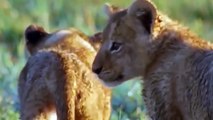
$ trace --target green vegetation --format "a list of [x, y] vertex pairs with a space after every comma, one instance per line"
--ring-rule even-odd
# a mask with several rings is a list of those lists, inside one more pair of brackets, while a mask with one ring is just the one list
[[[23, 34], [24, 29], [31, 23], [36, 23], [43, 26], [47, 29], [52, 31], [56, 29], [72, 27], [76, 27], [87, 34], [91, 34], [102, 29], [104, 26], [106, 21], [106, 17], [102, 10], [102, 5], [106, 2], [123, 7], [128, 6], [133, 0], [127, 0], [123, 1], [119, 0], [73, 0], [62, 0], [58, 1], [48, 0], [1, 0], [0, 9], [0, 84], [0, 120], [17, 120], [19, 116], [18, 112], [19, 108], [19, 103], [17, 95], [17, 81], [18, 75], [21, 69], [26, 62]], [[213, 36], [213, 0], [164, 0], [153, 0], [157, 7], [172, 18], [187, 26], [197, 34], [203, 38], [210, 40]], [[137, 81], [128, 82], [114, 89], [112, 102], [113, 108], [111, 120], [144, 120], [145, 118], [143, 101], [140, 95], [140, 87], [141, 87]]]

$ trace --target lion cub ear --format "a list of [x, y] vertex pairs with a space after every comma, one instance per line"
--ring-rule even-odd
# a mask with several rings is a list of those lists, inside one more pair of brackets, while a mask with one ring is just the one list
[[110, 5], [109, 3], [105, 3], [104, 7], [104, 11], [106, 15], [110, 18], [113, 14], [119, 11], [124, 10], [116, 6]]
[[41, 42], [43, 38], [47, 36], [48, 34], [44, 29], [44, 28], [35, 24], [33, 24], [29, 25], [25, 30], [25, 34], [24, 32], [26, 43], [29, 44], [36, 45]]
[[96, 33], [93, 35], [89, 37], [89, 41], [91, 45], [96, 49], [94, 50], [98, 50], [99, 49], [101, 44], [102, 44], [103, 40], [102, 42], [103, 37], [102, 36], [102, 32], [97, 32], [99, 33]]
[[39, 42], [40, 44], [44, 39], [45, 37], [49, 35], [44, 29], [44, 28], [35, 24], [32, 24], [28, 26], [25, 30], [24, 34], [25, 36], [26, 46], [30, 54], [33, 54], [39, 46]]
[[128, 9], [127, 14], [132, 17], [135, 18], [140, 21], [140, 22], [145, 29], [149, 34], [151, 33], [154, 25], [154, 23], [157, 13], [155, 6], [149, 1], [145, 0], [136, 0]]

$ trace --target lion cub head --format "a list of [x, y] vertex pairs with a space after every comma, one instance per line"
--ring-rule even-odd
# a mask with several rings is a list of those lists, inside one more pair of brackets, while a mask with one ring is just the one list
[[43, 27], [36, 25], [32, 24], [27, 27], [25, 31], [25, 35], [26, 45], [28, 52], [32, 55], [36, 54], [38, 52], [43, 50], [54, 49], [65, 51], [68, 53], [73, 53], [77, 54], [80, 59], [88, 65], [88, 67], [91, 67], [92, 62], [96, 53], [96, 50], [98, 50], [102, 41], [101, 42], [101, 38], [99, 34], [89, 37], [88, 37], [84, 34], [78, 30], [73, 28], [67, 29], [63, 29], [53, 32], [49, 33], [43, 29]]
[[[55, 32], [49, 33], [46, 31], [45, 31], [43, 27], [33, 24], [31, 25], [30, 25], [26, 28], [25, 33], [26, 46], [28, 51], [31, 55], [35, 53], [43, 48], [47, 48], [55, 45], [62, 41], [67, 43], [66, 40], [69, 41], [71, 41], [72, 40], [67, 40], [70, 36], [73, 37], [79, 37], [79, 44], [78, 43], [74, 43], [81, 46], [84, 45], [85, 45], [90, 48], [92, 47], [90, 46], [91, 44], [93, 48], [92, 49], [98, 50], [100, 45], [102, 41], [102, 37], [101, 33], [96, 33], [95, 35], [88, 37], [84, 34], [78, 30], [73, 28], [59, 30]], [[63, 48], [64, 47], [63, 49], [67, 48], [64, 44]], [[71, 46], [74, 47], [79, 47], [77, 46]], [[80, 43], [84, 43], [81, 45], [80, 44]], [[74, 41], [72, 39], [73, 43]], [[89, 44], [86, 43], [89, 42]], [[67, 46], [70, 47], [70, 46], [71, 45]], [[86, 41], [88, 42], [83, 42]], [[75, 34], [76, 33], [78, 34]], [[75, 35], [77, 36], [74, 36]]]
[[149, 51], [152, 47], [150, 43], [152, 40], [154, 23], [156, 16], [157, 12], [155, 6], [151, 3], [145, 0], [136, 0], [128, 9], [124, 9], [119, 11], [114, 11], [108, 5], [108, 11], [107, 13], [109, 17], [109, 21], [106, 27], [103, 32], [103, 43], [94, 61], [93, 66], [93, 70], [103, 81], [106, 85], [112, 87], [120, 84], [134, 77], [142, 75], [145, 69], [149, 62], [149, 55], [150, 57]]

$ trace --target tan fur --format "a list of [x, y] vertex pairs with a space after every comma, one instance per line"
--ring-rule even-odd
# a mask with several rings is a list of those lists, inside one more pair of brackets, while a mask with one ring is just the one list
[[[152, 120], [213, 120], [213, 72], [213, 45], [201, 39], [187, 29], [178, 24], [156, 10], [156, 7], [148, 1], [144, 0], [137, 0], [126, 10], [116, 12], [112, 15], [103, 33], [103, 43], [93, 63], [93, 71], [98, 74], [98, 75], [107, 86], [116, 86], [135, 77], [143, 76], [143, 95], [148, 113], [148, 114]], [[112, 50], [112, 44], [116, 42], [121, 47], [113, 47], [120, 49]]]
[[[66, 34], [61, 34], [65, 36], [58, 37], [58, 39], [51, 43], [45, 44], [48, 39], [56, 34], [61, 31], [58, 31], [50, 34], [42, 40], [39, 44], [28, 46], [28, 49], [32, 48], [30, 52], [32, 54], [27, 63], [20, 74], [18, 89], [20, 99], [21, 107], [20, 111], [21, 115], [20, 116], [22, 120], [43, 120], [50, 119], [50, 115], [56, 111], [58, 120], [109, 120], [111, 110], [110, 103], [111, 98], [111, 94], [110, 90], [106, 88], [101, 85], [96, 77], [91, 71], [91, 63], [95, 56], [96, 52], [89, 42], [88, 43], [89, 39], [82, 33], [74, 29], [68, 29], [70, 33]], [[35, 30], [34, 31], [38, 30], [36, 25], [30, 27], [30, 29]], [[28, 30], [26, 34], [30, 34]]]

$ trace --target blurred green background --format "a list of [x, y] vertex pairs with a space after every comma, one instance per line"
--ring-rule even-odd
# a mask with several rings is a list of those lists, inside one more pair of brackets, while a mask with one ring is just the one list
[[[103, 4], [107, 2], [122, 7], [127, 7], [133, 0], [83, 0], [6, 0], [0, 0], [0, 120], [17, 120], [19, 117], [18, 110], [19, 112], [19, 103], [17, 95], [17, 78], [21, 69], [25, 65], [26, 59], [24, 49], [23, 31], [30, 23], [36, 23], [51, 31], [62, 28], [75, 27], [89, 35], [95, 32], [102, 30], [106, 21], [106, 17], [102, 10]], [[153, 0], [159, 9], [175, 20], [190, 28], [190, 29], [203, 38], [210, 40], [213, 36], [213, 0]], [[111, 120], [145, 120], [145, 110], [140, 91], [141, 87], [138, 80], [136, 81], [128, 82], [118, 87], [113, 89], [113, 94], [112, 105], [113, 109], [112, 113]]]

